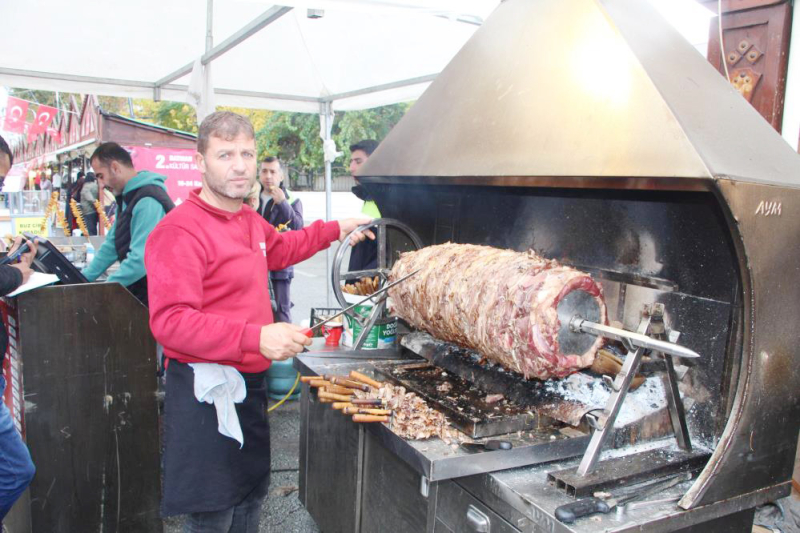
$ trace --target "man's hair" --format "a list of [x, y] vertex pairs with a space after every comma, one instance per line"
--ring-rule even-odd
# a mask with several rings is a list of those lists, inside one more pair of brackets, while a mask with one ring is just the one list
[[262, 161], [262, 163], [270, 163], [277, 162], [281, 173], [285, 175], [285, 168], [283, 163], [278, 157], [272, 156], [266, 156]]
[[13, 155], [9, 146], [2, 136], [0, 136], [0, 153], [2, 153], [6, 154], [9, 158], [9, 164], [13, 166]]
[[351, 153], [357, 150], [360, 150], [367, 154], [367, 156], [371, 156], [374, 151], [377, 147], [379, 143], [378, 141], [367, 139], [359, 142], [355, 144], [350, 145], [350, 151]]
[[256, 138], [252, 124], [248, 118], [233, 112], [227, 111], [219, 111], [208, 115], [201, 123], [199, 129], [197, 143], [197, 151], [202, 154], [206, 152], [209, 140], [212, 136], [226, 140], [231, 140], [243, 133], [252, 138]]
[[98, 161], [107, 167], [114, 161], [132, 169], [134, 166], [130, 154], [121, 146], [114, 142], [107, 142], [99, 145], [90, 158], [91, 161]]

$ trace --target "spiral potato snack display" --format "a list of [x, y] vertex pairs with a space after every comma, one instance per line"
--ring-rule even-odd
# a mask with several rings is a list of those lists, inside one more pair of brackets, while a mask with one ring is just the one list
[[99, 199], [94, 201], [94, 206], [98, 214], [100, 220], [107, 231], [111, 228], [111, 223], [106, 214], [100, 203]]
[[77, 224], [79, 228], [84, 236], [88, 236], [89, 234], [84, 220], [83, 215], [77, 202], [73, 198], [70, 201], [70, 207]]
[[57, 211], [58, 201], [58, 192], [53, 190], [45, 212], [42, 224], [40, 228], [40, 233], [45, 236], [47, 232], [47, 225], [50, 215]]

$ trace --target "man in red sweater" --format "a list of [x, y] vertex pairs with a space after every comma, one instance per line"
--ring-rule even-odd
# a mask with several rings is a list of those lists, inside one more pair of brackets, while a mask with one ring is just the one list
[[[304, 229], [280, 234], [243, 201], [256, 179], [257, 154], [253, 129], [248, 119], [232, 112], [216, 112], [206, 117], [199, 129], [196, 163], [202, 175], [202, 189], [193, 191], [187, 201], [170, 212], [150, 234], [145, 251], [152, 332], [168, 357], [164, 425], [164, 487], [161, 515], [187, 514], [186, 532], [258, 532], [260, 509], [269, 485], [270, 451], [265, 382], [265, 372], [272, 361], [293, 357], [311, 343], [298, 326], [286, 323], [273, 323], [268, 287], [268, 270], [279, 270], [308, 258], [371, 219], [366, 218], [327, 222], [318, 221]], [[195, 379], [199, 368], [208, 369], [211, 365], [189, 366], [196, 363], [218, 363], [229, 375], [231, 366], [242, 374], [246, 388], [245, 401], [235, 404], [244, 444], [220, 433], [223, 421], [214, 406], [196, 400]], [[365, 235], [358, 233], [353, 241], [363, 240]]]

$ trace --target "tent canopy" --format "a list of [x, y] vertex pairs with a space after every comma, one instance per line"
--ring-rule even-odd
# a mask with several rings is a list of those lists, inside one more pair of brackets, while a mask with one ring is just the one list
[[213, 48], [206, 54], [207, 3], [196, 0], [143, 0], [133, 3], [121, 0], [38, 0], [27, 2], [4, 2], [0, 10], [4, 28], [0, 35], [0, 49], [19, 52], [3, 54], [0, 60], [0, 85], [128, 97], [185, 101], [192, 63], [202, 56], [211, 62], [216, 104], [290, 111], [320, 113], [321, 105], [327, 103], [335, 110], [363, 109], [417, 98], [491, 12], [500, 0], [285, 0], [282, 7], [258, 0], [213, 0]]

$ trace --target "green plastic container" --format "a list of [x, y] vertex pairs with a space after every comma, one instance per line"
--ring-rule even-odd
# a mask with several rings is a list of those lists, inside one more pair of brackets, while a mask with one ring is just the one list
[[[378, 320], [368, 334], [361, 349], [378, 349], [391, 348], [395, 343], [396, 338], [397, 322], [396, 318], [384, 318]], [[344, 329], [342, 342], [345, 347], [352, 347], [364, 328], [357, 321], [346, 314], [344, 322]], [[367, 317], [372, 313], [372, 305], [360, 305], [354, 308], [354, 312], [363, 317]]]
[[[281, 361], [273, 361], [267, 372], [267, 379], [269, 390], [269, 396], [271, 399], [280, 400], [290, 391], [297, 378], [297, 372], [293, 367], [291, 359]], [[295, 400], [299, 398], [301, 389], [299, 382], [294, 392], [289, 398], [289, 400]]]

